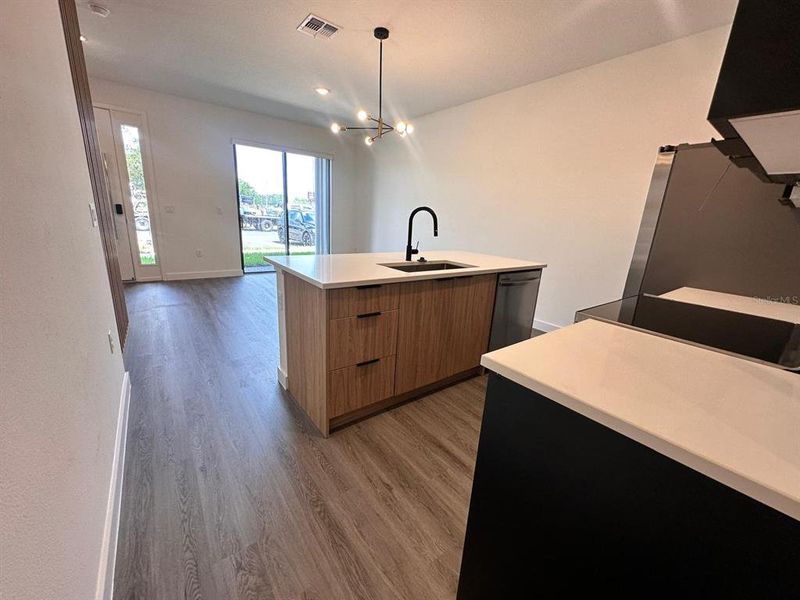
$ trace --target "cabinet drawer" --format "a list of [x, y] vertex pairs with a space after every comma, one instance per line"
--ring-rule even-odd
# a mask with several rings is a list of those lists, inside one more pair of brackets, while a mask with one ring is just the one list
[[399, 284], [388, 284], [328, 290], [328, 319], [335, 319], [354, 316], [361, 314], [379, 311], [388, 311], [397, 309], [399, 305]]
[[334, 418], [393, 396], [394, 390], [395, 356], [388, 356], [360, 365], [355, 365], [332, 371], [328, 375], [328, 418]]
[[398, 316], [398, 310], [386, 312], [373, 312], [363, 313], [357, 316], [328, 321], [328, 370], [333, 370], [354, 365], [357, 363], [396, 354]]

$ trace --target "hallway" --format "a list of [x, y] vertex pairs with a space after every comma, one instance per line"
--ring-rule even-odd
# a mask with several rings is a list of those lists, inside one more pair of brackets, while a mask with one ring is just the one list
[[460, 559], [485, 386], [479, 377], [334, 433], [330, 439], [319, 438], [275, 380], [278, 359], [275, 275], [267, 274], [236, 278], [130, 285], [126, 293], [131, 320], [125, 360], [133, 381], [115, 586], [115, 598], [185, 598], [433, 599], [454, 598]]

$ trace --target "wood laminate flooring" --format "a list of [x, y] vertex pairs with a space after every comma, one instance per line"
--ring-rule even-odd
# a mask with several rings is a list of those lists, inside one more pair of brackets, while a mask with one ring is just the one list
[[125, 359], [133, 381], [115, 579], [115, 599], [366, 599], [441, 600], [455, 597], [485, 386], [485, 378], [476, 378], [343, 429], [324, 439], [318, 436], [276, 381], [278, 350], [275, 275], [263, 274], [227, 279], [131, 285], [126, 292], [131, 319]]

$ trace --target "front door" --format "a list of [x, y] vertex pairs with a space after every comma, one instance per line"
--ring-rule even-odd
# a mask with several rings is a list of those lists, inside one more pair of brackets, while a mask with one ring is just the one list
[[145, 133], [141, 116], [123, 111], [94, 107], [95, 122], [113, 211], [121, 275], [123, 281], [144, 281], [161, 279], [160, 265], [157, 257], [152, 204], [145, 164]]
[[130, 240], [124, 207], [125, 201], [117, 169], [110, 110], [94, 107], [96, 129], [101, 150], [101, 158], [114, 218], [114, 233], [116, 237], [117, 247], [121, 276], [124, 281], [134, 281], [134, 272]]

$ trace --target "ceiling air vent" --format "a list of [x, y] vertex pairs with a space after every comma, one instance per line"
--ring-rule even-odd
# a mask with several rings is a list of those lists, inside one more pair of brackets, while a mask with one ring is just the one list
[[301, 32], [316, 38], [316, 37], [331, 38], [339, 29], [339, 27], [319, 17], [312, 14], [309, 14], [300, 24], [296, 29]]

